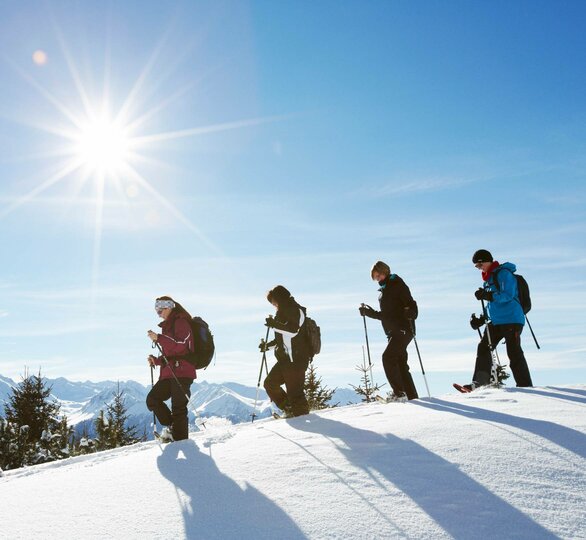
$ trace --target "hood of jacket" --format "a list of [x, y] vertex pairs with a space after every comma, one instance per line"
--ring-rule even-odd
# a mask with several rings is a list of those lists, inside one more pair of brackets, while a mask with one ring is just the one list
[[516, 272], [516, 265], [512, 263], [508, 262], [504, 262], [506, 263], [501, 264], [499, 268], [508, 270], [513, 273]]

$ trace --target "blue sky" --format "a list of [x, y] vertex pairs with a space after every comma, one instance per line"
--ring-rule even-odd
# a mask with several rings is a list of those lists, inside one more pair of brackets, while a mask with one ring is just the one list
[[[534, 308], [529, 317], [543, 349], [537, 351], [527, 331], [523, 344], [536, 384], [584, 382], [586, 186], [585, 5], [581, 2], [326, 2], [20, 2], [0, 1], [0, 240], [4, 248], [0, 276], [0, 374], [17, 378], [27, 368], [76, 380], [130, 379], [151, 382], [144, 360], [151, 351], [145, 331], [156, 326], [153, 298], [168, 293], [210, 322], [217, 341], [217, 364], [202, 375], [207, 380], [256, 384], [260, 359], [257, 347], [270, 306], [265, 299], [266, 290], [279, 283], [286, 285], [322, 327], [324, 347], [316, 362], [325, 383], [336, 387], [358, 382], [364, 332], [357, 308], [361, 301], [376, 305], [377, 291], [368, 274], [372, 263], [380, 258], [407, 281], [420, 307], [418, 341], [433, 394], [448, 392], [453, 380], [468, 382], [473, 367], [477, 337], [468, 326], [469, 315], [480, 308], [472, 293], [481, 283], [470, 257], [477, 248], [490, 249], [497, 260], [514, 262], [531, 285]], [[98, 118], [107, 125], [116, 118], [126, 138], [126, 152], [118, 151], [116, 130], [106, 135], [106, 147], [118, 152], [117, 162], [105, 171], [98, 166], [86, 133]], [[385, 344], [382, 331], [373, 320], [368, 326], [377, 379], [383, 381], [379, 358]], [[414, 347], [410, 348], [410, 366], [420, 373]], [[416, 377], [421, 395], [426, 393], [420, 376]]]

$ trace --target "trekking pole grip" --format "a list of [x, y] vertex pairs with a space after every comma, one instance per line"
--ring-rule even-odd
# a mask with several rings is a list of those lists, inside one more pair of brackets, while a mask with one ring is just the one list
[[158, 349], [163, 360], [165, 364], [166, 365], [170, 364], [162, 349], [159, 343], [154, 341], [152, 347]]

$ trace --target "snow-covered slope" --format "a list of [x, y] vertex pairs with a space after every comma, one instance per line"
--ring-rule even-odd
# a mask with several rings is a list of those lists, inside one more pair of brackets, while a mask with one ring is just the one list
[[392, 538], [569, 538], [586, 538], [586, 386], [577, 387], [492, 390], [418, 400], [405, 404], [364, 404], [337, 408], [290, 420], [265, 420], [235, 426], [218, 419], [208, 421], [208, 428], [185, 441], [164, 446], [151, 442], [93, 455], [7, 472], [0, 478], [1, 538], [235, 538], [333, 538], [337, 539]]

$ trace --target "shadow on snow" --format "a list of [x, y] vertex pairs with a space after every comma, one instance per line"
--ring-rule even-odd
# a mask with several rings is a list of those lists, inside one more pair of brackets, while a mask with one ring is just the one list
[[[411, 440], [405, 440], [391, 434], [382, 435], [371, 431], [359, 429], [337, 421], [309, 414], [309, 422], [288, 421], [293, 428], [341, 440], [345, 446], [337, 445], [340, 452], [354, 465], [369, 473], [374, 470], [382, 475], [406, 495], [443, 529], [455, 538], [558, 538], [554, 534], [468, 476], [455, 465]], [[293, 444], [300, 445], [296, 441], [290, 440]]]
[[191, 539], [203, 538], [208, 539], [216, 538], [221, 539], [265, 538], [300, 539], [306, 537], [291, 518], [279, 507], [252, 486], [248, 485], [243, 488], [220, 471], [212, 458], [201, 452], [193, 439], [167, 444], [156, 461], [161, 474], [175, 486], [185, 522], [185, 537]]
[[[586, 405], [586, 391], [578, 389], [567, 389], [552, 387], [545, 387], [545, 389], [529, 388], [515, 388], [514, 391], [523, 393], [543, 395], [542, 396], [565, 400], [576, 403]], [[578, 395], [569, 395], [557, 392], [565, 392]], [[547, 392], [548, 389], [557, 391], [555, 392]]]
[[[586, 435], [576, 430], [553, 422], [523, 417], [492, 411], [434, 398], [430, 401], [414, 401], [413, 404], [441, 411], [448, 412], [479, 420], [502, 424], [532, 433], [550, 441], [555, 444], [572, 452], [582, 458], [586, 458]], [[526, 391], [531, 389], [515, 389]]]

